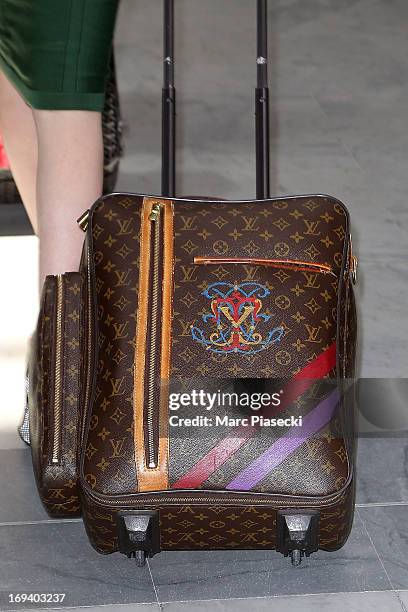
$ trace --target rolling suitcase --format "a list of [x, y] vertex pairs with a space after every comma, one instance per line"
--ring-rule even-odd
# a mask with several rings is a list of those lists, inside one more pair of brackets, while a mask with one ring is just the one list
[[356, 335], [356, 318], [353, 288], [357, 264], [352, 252], [349, 216], [344, 204], [332, 197], [320, 195], [269, 197], [269, 150], [266, 0], [258, 0], [258, 28], [256, 113], [257, 200], [230, 200], [175, 197], [175, 92], [173, 80], [173, 2], [165, 0], [162, 197], [121, 193], [103, 196], [77, 221], [86, 233], [80, 271], [46, 277], [37, 328], [32, 340], [29, 379], [30, 436], [34, 470], [41, 499], [51, 516], [82, 516], [91, 543], [100, 554], [120, 551], [143, 565], [148, 557], [165, 550], [274, 549], [290, 557], [295, 566], [317, 549], [336, 550], [346, 542], [353, 521], [355, 481], [354, 399], [352, 389]]

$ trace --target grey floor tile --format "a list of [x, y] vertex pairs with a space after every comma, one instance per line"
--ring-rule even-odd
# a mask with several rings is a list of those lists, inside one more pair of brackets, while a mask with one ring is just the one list
[[208, 612], [245, 612], [249, 609], [255, 612], [267, 612], [271, 611], [288, 612], [301, 612], [321, 609], [328, 612], [342, 612], [346, 610], [350, 612], [368, 612], [374, 609], [380, 612], [401, 612], [402, 609], [396, 594], [391, 592], [362, 592], [358, 593], [349, 593], [327, 594], [266, 598], [233, 599], [225, 601], [216, 600], [197, 602], [183, 602], [164, 604], [164, 612]]
[[[110, 604], [98, 606], [93, 606], [79, 607], [69, 608], [66, 610], [76, 610], [79, 612], [148, 612], [163, 612], [158, 603], [153, 603], [125, 604], [116, 604]], [[48, 609], [40, 609], [36, 608], [36, 612], [42, 612]], [[26, 608], [25, 610], [21, 610], [21, 612], [25, 612], [28, 610]]]
[[397, 591], [397, 594], [400, 600], [405, 607], [405, 608], [404, 612], [408, 609], [408, 591], [407, 591], [401, 590], [403, 591]]
[[[389, 438], [360, 438], [358, 442], [357, 465], [357, 503], [361, 504], [370, 503], [401, 502], [408, 502], [408, 440], [404, 438], [391, 437]], [[408, 505], [405, 510], [408, 512]]]
[[160, 602], [269, 596], [307, 593], [334, 592], [372, 590], [385, 590], [390, 588], [389, 583], [373, 548], [357, 516], [349, 541], [343, 549], [333, 553], [319, 552], [314, 554], [298, 568], [292, 568], [289, 561], [273, 551], [195, 552], [163, 552], [150, 561], [154, 581]]
[[408, 589], [408, 550], [407, 546], [408, 540], [408, 510], [407, 506], [386, 506], [382, 507], [359, 508], [359, 513], [378, 553], [391, 582], [393, 588], [398, 589]]
[[2, 427], [0, 431], [0, 450], [7, 449], [27, 449], [27, 445], [21, 440], [17, 433], [17, 429], [14, 427], [12, 428]]
[[110, 606], [97, 606], [87, 607], [85, 612], [109, 612], [113, 611], [122, 612], [162, 612], [160, 608], [159, 604], [153, 603], [142, 603], [140, 604], [117, 604]]
[[19, 522], [41, 520], [46, 520], [49, 518], [40, 501], [37, 491], [31, 463], [31, 453], [29, 448], [18, 449], [0, 450], [0, 523], [9, 522]]
[[[402, 320], [408, 301], [408, 275], [405, 264], [406, 256], [397, 256], [389, 257], [385, 260], [378, 258], [367, 261], [363, 253], [359, 268], [358, 297], [360, 304], [359, 332], [362, 343], [363, 363], [359, 376], [401, 378], [407, 377], [407, 341], [408, 325]], [[386, 320], [381, 313], [387, 313]]]
[[[67, 593], [62, 606], [94, 605], [128, 603], [157, 602], [148, 567], [136, 571], [136, 565], [120, 554], [103, 556], [94, 551], [89, 544], [82, 524], [71, 522], [0, 527], [0, 591], [2, 598], [0, 609], [7, 610], [7, 594], [19, 592], [54, 593]], [[56, 604], [50, 604], [45, 607], [51, 607]]]

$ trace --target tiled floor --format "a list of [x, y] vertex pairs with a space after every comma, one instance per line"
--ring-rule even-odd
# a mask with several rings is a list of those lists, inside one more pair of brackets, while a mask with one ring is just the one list
[[[0, 300], [0, 372], [4, 403], [0, 411], [0, 527], [0, 609], [14, 609], [7, 604], [9, 592], [67, 592], [64, 606], [90, 606], [88, 610], [109, 609], [178, 612], [262, 610], [363, 610], [394, 611], [408, 609], [408, 441], [407, 437], [364, 438], [359, 441], [357, 514], [348, 544], [335, 554], [317, 553], [296, 569], [274, 552], [161, 553], [140, 572], [122, 556], [102, 557], [89, 547], [80, 521], [50, 521], [37, 499], [28, 450], [19, 443], [13, 431], [20, 414], [23, 394], [24, 342], [35, 320], [35, 238], [0, 238], [1, 262], [8, 252], [17, 267], [2, 266], [2, 286], [12, 287], [14, 301]], [[279, 0], [270, 3], [270, 52], [272, 181], [274, 193], [330, 193], [347, 202], [352, 217], [354, 242], [361, 266], [357, 291], [360, 314], [360, 375], [366, 377], [407, 377], [407, 283], [408, 228], [407, 185], [408, 5], [405, 0], [313, 0]], [[177, 62], [179, 154], [179, 193], [200, 193], [231, 197], [252, 197], [254, 190], [253, 136], [254, 30], [254, 0], [177, 0]], [[142, 3], [123, 0], [117, 31], [117, 60], [124, 117], [126, 121], [126, 148], [118, 189], [157, 194], [160, 182], [161, 0]], [[19, 218], [0, 210], [1, 234], [18, 232]]]
[[[138, 571], [133, 563], [119, 554], [106, 557], [98, 554], [89, 546], [81, 520], [49, 520], [36, 495], [29, 449], [0, 450], [0, 609], [19, 609], [7, 604], [7, 594], [21, 591], [40, 592], [63, 592], [67, 594], [64, 606], [91, 606], [115, 604], [160, 603], [165, 611], [178, 610], [230, 610], [250, 605], [256, 610], [272, 609], [275, 604], [280, 610], [322, 604], [330, 610], [340, 610], [347, 606], [352, 610], [368, 610], [374, 605], [380, 610], [401, 610], [408, 586], [407, 542], [408, 538], [407, 518], [408, 504], [398, 478], [389, 483], [385, 498], [380, 495], [373, 501], [373, 486], [367, 488], [370, 472], [372, 486], [376, 473], [379, 483], [387, 478], [387, 461], [382, 472], [377, 470], [378, 465], [369, 461], [371, 453], [386, 458], [393, 454], [394, 440], [366, 440], [360, 445], [358, 505], [352, 533], [345, 547], [336, 553], [317, 552], [296, 569], [292, 568], [287, 560], [272, 551], [198, 552], [164, 552], [150, 560], [148, 567]], [[408, 451], [408, 442], [404, 441], [399, 452]]]

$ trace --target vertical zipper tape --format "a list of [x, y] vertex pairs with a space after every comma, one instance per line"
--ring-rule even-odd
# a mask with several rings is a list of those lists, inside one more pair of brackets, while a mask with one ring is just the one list
[[152, 209], [149, 218], [152, 223], [153, 240], [152, 245], [153, 249], [152, 253], [151, 272], [151, 307], [150, 311], [151, 321], [149, 339], [149, 354], [147, 362], [147, 409], [147, 443], [146, 454], [147, 466], [151, 469], [157, 467], [157, 449], [155, 448], [154, 437], [155, 408], [157, 387], [157, 342], [159, 330], [160, 308], [161, 299], [159, 282], [160, 252], [161, 220], [161, 208], [160, 204], [155, 204]]
[[60, 456], [62, 421], [62, 360], [63, 328], [63, 315], [62, 311], [63, 305], [63, 278], [60, 273], [56, 278], [57, 287], [56, 304], [56, 318], [55, 351], [54, 391], [54, 421], [52, 451], [52, 463], [58, 463]]
[[167, 386], [169, 378], [171, 338], [173, 262], [173, 203], [165, 199], [145, 197], [142, 203], [140, 233], [140, 255], [134, 361], [133, 407], [134, 411], [134, 451], [137, 480], [137, 490], [141, 492], [168, 489], [168, 416]]

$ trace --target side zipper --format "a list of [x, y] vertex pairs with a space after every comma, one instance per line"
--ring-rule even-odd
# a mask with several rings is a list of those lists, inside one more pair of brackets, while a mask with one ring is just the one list
[[62, 425], [62, 380], [63, 350], [63, 278], [61, 274], [57, 274], [56, 279], [57, 286], [56, 305], [55, 362], [54, 377], [53, 412], [54, 416], [52, 448], [52, 455], [51, 462], [54, 464], [58, 463], [60, 458]]
[[151, 257], [149, 286], [150, 310], [150, 326], [148, 336], [148, 353], [146, 357], [146, 375], [147, 383], [146, 406], [146, 466], [151, 469], [157, 467], [158, 459], [158, 446], [155, 442], [155, 426], [158, 422], [156, 406], [158, 405], [158, 386], [157, 381], [158, 377], [160, 342], [160, 319], [161, 303], [160, 270], [162, 262], [160, 256], [161, 234], [161, 205], [157, 202], [153, 206], [149, 216], [151, 223]]

